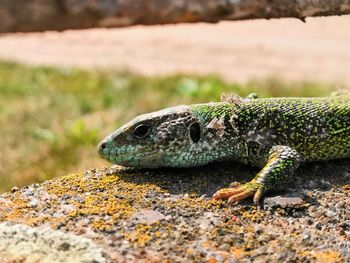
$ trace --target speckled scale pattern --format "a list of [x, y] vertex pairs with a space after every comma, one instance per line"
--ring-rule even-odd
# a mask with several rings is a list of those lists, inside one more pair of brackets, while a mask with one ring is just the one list
[[254, 202], [258, 202], [263, 193], [276, 189], [288, 181], [287, 178], [291, 176], [299, 166], [301, 162], [325, 160], [350, 157], [350, 96], [333, 96], [328, 98], [282, 98], [260, 99], [245, 99], [231, 108], [230, 119], [232, 136], [241, 138], [238, 142], [241, 152], [235, 155], [245, 159], [249, 163], [263, 168], [252, 181], [236, 188], [221, 189], [213, 196], [217, 199], [228, 199], [229, 203], [254, 195]]
[[282, 145], [289, 146], [298, 151], [303, 161], [312, 161], [333, 159], [350, 157], [350, 96], [334, 96], [327, 98], [283, 98], [261, 99], [245, 100], [243, 105], [236, 114], [238, 117], [237, 124], [240, 136], [246, 140], [248, 144], [251, 143], [262, 150], [266, 147], [269, 148], [274, 145]]
[[[228, 199], [229, 203], [254, 195], [254, 201], [257, 202], [263, 193], [277, 188], [291, 176], [301, 163], [305, 162], [344, 158], [350, 157], [350, 95], [336, 95], [328, 97], [310, 98], [267, 98], [259, 99], [255, 93], [245, 99], [235, 96], [224, 97], [222, 102], [178, 106], [139, 116], [115, 131], [103, 140], [98, 147], [100, 155], [113, 163], [126, 166], [141, 167], [187, 167], [203, 165], [214, 161], [229, 160], [234, 160], [263, 168], [251, 182], [232, 188], [221, 189], [213, 197], [217, 199]], [[149, 133], [143, 138], [137, 138], [134, 133], [135, 129], [139, 125], [148, 125]], [[193, 140], [190, 134], [190, 126], [196, 122], [198, 138]]]

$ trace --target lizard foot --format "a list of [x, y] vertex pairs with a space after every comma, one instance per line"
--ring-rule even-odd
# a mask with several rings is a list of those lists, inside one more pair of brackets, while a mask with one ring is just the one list
[[258, 188], [258, 186], [252, 182], [247, 183], [243, 185], [237, 182], [235, 182], [230, 184], [229, 188], [224, 188], [217, 191], [213, 196], [214, 199], [219, 200], [219, 199], [228, 200], [228, 204], [231, 205], [236, 202], [244, 199], [251, 196], [254, 196], [254, 204], [258, 204], [259, 200], [262, 195], [262, 189]]

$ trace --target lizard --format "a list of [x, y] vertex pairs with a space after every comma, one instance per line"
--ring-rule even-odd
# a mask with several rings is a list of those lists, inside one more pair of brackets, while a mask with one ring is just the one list
[[212, 197], [216, 200], [220, 199], [227, 200], [231, 204], [251, 196], [255, 204], [259, 204], [259, 199], [267, 192], [280, 188], [290, 179], [301, 164], [308, 162], [345, 158], [350, 158], [350, 94], [338, 94], [327, 97], [292, 97], [260, 98], [255, 94], [251, 94], [246, 99], [233, 94], [223, 96], [222, 100], [218, 102], [176, 106], [138, 116], [109, 135], [98, 144], [98, 151], [100, 156], [115, 164], [130, 167], [146, 168], [169, 167], [191, 167], [204, 165], [216, 161], [236, 161], [246, 164], [260, 167], [261, 171], [250, 181], [244, 184], [234, 182], [229, 187], [218, 190]]

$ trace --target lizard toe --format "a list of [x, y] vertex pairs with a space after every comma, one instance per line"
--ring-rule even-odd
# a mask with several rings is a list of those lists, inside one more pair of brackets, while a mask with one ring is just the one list
[[232, 205], [234, 203], [242, 200], [246, 198], [254, 195], [255, 191], [250, 189], [245, 189], [245, 190], [239, 193], [232, 195], [228, 200], [228, 205]]
[[263, 194], [263, 190], [260, 188], [255, 192], [254, 196], [253, 201], [255, 205], [258, 205], [259, 203], [259, 201]]
[[223, 200], [228, 200], [228, 204], [231, 205], [236, 202], [244, 199], [251, 196], [254, 196], [254, 203], [258, 203], [259, 200], [262, 195], [262, 189], [258, 188], [258, 187], [255, 183], [251, 182], [241, 185], [239, 183], [235, 182], [230, 185], [230, 188], [224, 188], [217, 191], [212, 197], [216, 200], [222, 199]]
[[219, 190], [213, 195], [213, 199], [218, 200], [220, 199], [225, 200], [229, 198], [234, 194], [235, 190], [232, 188], [224, 188]]

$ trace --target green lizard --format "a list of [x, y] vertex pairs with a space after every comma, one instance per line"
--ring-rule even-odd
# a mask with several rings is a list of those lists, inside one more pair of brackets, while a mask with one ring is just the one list
[[203, 165], [214, 161], [233, 160], [263, 168], [253, 180], [242, 185], [235, 183], [228, 188], [222, 189], [216, 192], [213, 197], [217, 199], [228, 199], [229, 205], [250, 196], [254, 196], [254, 202], [258, 203], [261, 196], [266, 192], [279, 188], [295, 171], [301, 163], [305, 162], [344, 158], [350, 157], [350, 95], [335, 95], [330, 97], [308, 98], [258, 98], [253, 94], [244, 99], [234, 95], [225, 98], [220, 102], [178, 106], [147, 114], [137, 117], [108, 136], [99, 144], [98, 149], [100, 155], [111, 162], [120, 165], [134, 167], [189, 167]]

